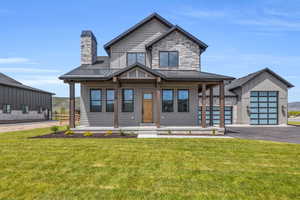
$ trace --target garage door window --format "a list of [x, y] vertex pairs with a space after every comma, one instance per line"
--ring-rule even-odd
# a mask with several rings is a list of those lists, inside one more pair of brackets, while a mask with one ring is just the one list
[[[213, 106], [213, 111], [212, 115], [213, 125], [217, 125], [220, 124], [220, 110], [219, 106]], [[232, 124], [232, 106], [225, 106], [225, 113], [224, 111], [225, 119], [225, 124]], [[209, 124], [210, 120], [210, 111], [209, 107], [206, 107], [206, 124]], [[199, 111], [199, 118], [200, 122], [202, 120], [201, 117], [202, 109], [200, 106]]]
[[253, 125], [274, 125], [278, 124], [278, 92], [276, 91], [251, 91], [250, 104], [250, 123]]

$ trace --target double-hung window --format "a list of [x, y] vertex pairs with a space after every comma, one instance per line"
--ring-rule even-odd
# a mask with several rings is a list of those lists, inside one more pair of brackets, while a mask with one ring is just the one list
[[159, 54], [159, 61], [160, 67], [178, 67], [179, 58], [178, 53], [177, 51], [160, 51]]
[[174, 110], [173, 111], [174, 97], [173, 90], [171, 89], [163, 89], [162, 92], [162, 112], [173, 112]]
[[114, 107], [115, 91], [112, 89], [107, 89], [106, 92], [106, 112], [114, 112]]
[[122, 92], [122, 112], [134, 112], [134, 90], [132, 89], [123, 89]]
[[3, 113], [11, 113], [11, 105], [9, 104], [4, 104], [3, 107]]
[[178, 108], [178, 112], [189, 112], [189, 90], [187, 89], [179, 89], [178, 91], [177, 98]]
[[101, 112], [102, 110], [102, 90], [100, 89], [91, 89], [90, 92], [90, 112]]
[[145, 65], [145, 53], [141, 52], [128, 52], [127, 55], [127, 66], [134, 65], [132, 64], [139, 63]]

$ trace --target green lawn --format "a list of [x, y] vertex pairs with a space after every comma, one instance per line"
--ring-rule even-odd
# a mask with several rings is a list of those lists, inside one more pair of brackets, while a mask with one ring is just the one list
[[56, 199], [60, 200], [65, 199], [75, 200], [80, 199], [164, 199], [174, 200], [179, 199], [226, 199], [230, 200], [243, 199], [273, 199], [296, 199], [300, 197], [300, 145], [293, 144], [233, 139], [27, 139], [26, 137], [48, 133], [49, 129], [35, 129], [37, 130], [9, 133], [0, 133], [0, 199]]
[[296, 121], [289, 121], [288, 124], [291, 125], [300, 125], [300, 122]]

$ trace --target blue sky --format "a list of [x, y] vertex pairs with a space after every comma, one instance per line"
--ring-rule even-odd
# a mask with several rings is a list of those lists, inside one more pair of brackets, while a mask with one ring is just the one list
[[96, 0], [74, 1], [59, 1], [55, 0], [47, 1], [21, 1], [11, 0], [1, 2], [0, 13], [0, 71], [22, 82], [31, 86], [54, 92], [59, 96], [68, 96], [67, 86], [56, 78], [61, 75], [80, 65], [80, 54], [79, 37], [82, 30], [91, 29], [98, 39], [98, 55], [106, 55], [102, 47], [105, 43], [153, 12], [157, 12], [174, 24], [179, 25], [209, 45], [207, 50], [202, 57], [202, 67], [204, 71], [239, 77], [263, 68], [268, 67], [285, 78], [296, 86], [289, 93], [289, 101], [300, 101], [300, 0], [258, 0], [248, 1], [244, 0], [210, 1], [194, 0], [150, 1], [102, 1]]

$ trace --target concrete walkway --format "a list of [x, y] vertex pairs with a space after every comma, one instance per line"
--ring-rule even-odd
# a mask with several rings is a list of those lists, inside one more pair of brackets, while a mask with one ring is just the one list
[[6, 124], [0, 124], [0, 132], [8, 132], [19, 131], [32, 129], [39, 128], [44, 128], [54, 126], [59, 126], [59, 122], [57, 121], [43, 121], [41, 122], [28, 122], [24, 123]]

